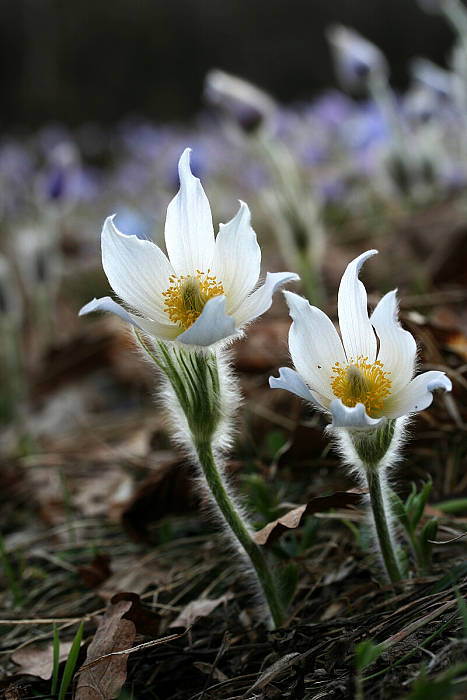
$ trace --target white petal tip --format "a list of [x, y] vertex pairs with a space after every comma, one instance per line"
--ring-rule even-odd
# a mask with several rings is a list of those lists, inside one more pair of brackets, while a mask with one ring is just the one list
[[364, 262], [371, 257], [378, 254], [378, 250], [374, 249], [369, 249], [371, 250], [366, 251], [353, 260], [350, 264], [351, 264], [355, 263], [358, 271], [359, 271]]
[[185, 178], [188, 177], [194, 178], [195, 177], [192, 172], [191, 169], [190, 161], [192, 149], [188, 147], [184, 149], [184, 150], [179, 160], [178, 167], [180, 182], [182, 185]]
[[282, 290], [287, 303], [291, 317], [293, 318], [294, 311], [310, 307], [309, 301], [306, 298], [288, 290]]
[[273, 389], [283, 389], [321, 408], [317, 402], [309, 389], [298, 373], [293, 369], [286, 367], [279, 368], [279, 377], [269, 377], [269, 386]]
[[332, 428], [365, 429], [374, 428], [383, 421], [387, 419], [383, 417], [378, 419], [374, 419], [368, 416], [364, 405], [359, 403], [352, 407], [345, 406], [340, 399], [334, 399], [331, 403], [330, 408], [332, 416]]
[[106, 217], [102, 229], [101, 237], [103, 241], [106, 239], [110, 240], [111, 237], [117, 236], [122, 237], [126, 237], [126, 234], [125, 234], [119, 230], [115, 222], [115, 219], [117, 215], [116, 213]]
[[452, 389], [452, 383], [450, 379], [444, 373], [440, 373], [439, 377], [431, 381], [427, 386], [427, 390], [431, 392], [440, 389], [450, 392]]
[[78, 315], [80, 317], [88, 314], [91, 313], [96, 310], [96, 306], [97, 298], [95, 298], [86, 304], [79, 310]]

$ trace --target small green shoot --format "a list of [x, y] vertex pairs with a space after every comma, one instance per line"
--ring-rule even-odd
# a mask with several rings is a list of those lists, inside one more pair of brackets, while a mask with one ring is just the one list
[[277, 456], [278, 452], [282, 449], [287, 442], [287, 439], [283, 432], [278, 430], [279, 431], [272, 431], [268, 432], [266, 436], [265, 445], [267, 452], [268, 456], [273, 459]]
[[352, 532], [355, 537], [356, 541], [362, 552], [367, 553], [371, 552], [371, 541], [370, 530], [365, 522], [361, 523], [360, 526], [355, 525], [352, 521], [346, 518], [342, 518], [341, 522]]
[[374, 663], [385, 650], [386, 648], [384, 644], [375, 644], [371, 639], [367, 639], [358, 644], [355, 650], [355, 662], [356, 676], [355, 680], [356, 688], [356, 700], [364, 700], [363, 685], [364, 681], [363, 677], [363, 673], [370, 665]]
[[307, 516], [304, 523], [302, 535], [298, 554], [302, 555], [315, 543], [316, 537], [319, 527], [320, 522], [318, 518], [311, 516]]
[[460, 683], [456, 682], [456, 677], [464, 673], [467, 669], [467, 662], [464, 663], [457, 664], [449, 668], [445, 671], [432, 679], [428, 679], [424, 672], [415, 682], [410, 693], [404, 700], [450, 700], [454, 698], [461, 698], [460, 693], [467, 688], [465, 681]]
[[23, 597], [20, 580], [18, 581], [12, 566], [4, 544], [3, 535], [0, 532], [0, 554], [7, 578], [8, 579], [16, 608], [21, 608], [23, 601]]
[[53, 623], [53, 669], [51, 689], [51, 695], [53, 696], [56, 694], [58, 685], [59, 663], [60, 643], [58, 631], [55, 623]]
[[431, 541], [435, 539], [438, 525], [437, 518], [430, 519], [417, 534], [417, 527], [423, 515], [428, 497], [431, 491], [432, 485], [431, 480], [424, 484], [420, 492], [417, 491], [415, 484], [412, 484], [412, 490], [408, 497], [404, 503], [396, 493], [391, 489], [389, 489], [389, 497], [393, 513], [406, 532], [417, 564], [418, 572], [423, 575], [429, 573], [431, 566], [432, 548], [433, 546]]
[[70, 540], [72, 544], [76, 544], [76, 535], [73, 524], [73, 511], [71, 498], [69, 490], [65, 473], [63, 469], [59, 468], [59, 475], [62, 494], [63, 501], [65, 506], [66, 517], [69, 531]]
[[79, 654], [83, 631], [83, 622], [81, 622], [72, 644], [65, 666], [58, 696], [58, 700], [64, 700], [67, 691], [72, 679], [76, 666]]
[[246, 486], [248, 499], [250, 505], [261, 517], [261, 521], [254, 523], [257, 528], [263, 527], [264, 525], [280, 516], [284, 509], [279, 508], [280, 502], [276, 492], [273, 491], [259, 474], [249, 474], [244, 477], [243, 481]]
[[299, 579], [299, 567], [295, 562], [290, 561], [283, 566], [279, 573], [279, 589], [282, 605], [286, 611], [292, 600], [298, 585]]
[[455, 587], [456, 597], [457, 597], [459, 613], [462, 619], [463, 626], [464, 636], [467, 640], [467, 605], [465, 599], [461, 595], [458, 589]]
[[465, 513], [467, 512], [467, 498], [461, 498], [455, 499], [435, 504], [436, 508], [444, 513], [450, 514]]

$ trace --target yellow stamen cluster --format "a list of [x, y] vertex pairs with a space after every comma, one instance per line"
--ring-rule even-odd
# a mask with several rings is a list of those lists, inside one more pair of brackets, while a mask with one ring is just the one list
[[371, 417], [378, 417], [383, 408], [385, 398], [390, 394], [391, 382], [388, 376], [390, 372], [384, 371], [383, 365], [379, 360], [369, 364], [367, 357], [359, 356], [355, 361], [352, 357], [348, 366], [343, 366], [337, 361], [331, 370], [334, 375], [331, 385], [334, 395], [342, 400], [342, 404], [352, 407], [361, 402], [365, 406], [367, 414]]
[[188, 329], [198, 318], [208, 300], [214, 297], [224, 294], [222, 282], [217, 282], [216, 277], [210, 274], [209, 268], [206, 273], [197, 270], [195, 275], [183, 275], [179, 276], [173, 275], [169, 278], [170, 286], [163, 294], [165, 298], [165, 307], [170, 319], [184, 330]]

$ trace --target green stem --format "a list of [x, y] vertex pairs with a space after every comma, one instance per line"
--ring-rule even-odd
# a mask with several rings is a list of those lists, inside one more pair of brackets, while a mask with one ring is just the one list
[[195, 446], [202, 469], [214, 498], [223, 516], [248, 556], [255, 570], [268, 605], [275, 626], [280, 627], [284, 621], [284, 614], [275, 582], [259, 547], [253, 539], [230, 499], [216, 465], [211, 446], [209, 442], [196, 442]]
[[417, 567], [418, 572], [420, 575], [424, 575], [428, 574], [429, 570], [429, 562], [427, 563], [425, 555], [419, 542], [417, 538], [416, 531], [412, 530], [408, 531], [407, 530], [409, 539], [413, 554], [415, 556]]
[[402, 578], [396, 555], [394, 551], [392, 540], [390, 535], [381, 486], [380, 471], [377, 466], [367, 466], [366, 473], [375, 527], [381, 552], [385, 565], [388, 576], [392, 583], [399, 582]]

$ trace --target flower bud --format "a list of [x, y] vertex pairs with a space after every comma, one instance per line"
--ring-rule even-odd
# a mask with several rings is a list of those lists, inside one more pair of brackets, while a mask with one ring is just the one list
[[367, 87], [371, 76], [380, 76], [387, 78], [388, 68], [385, 57], [377, 47], [356, 32], [341, 25], [335, 25], [328, 29], [327, 36], [330, 43], [334, 58], [338, 78], [345, 89], [353, 90]]
[[276, 108], [274, 101], [269, 95], [247, 81], [219, 70], [211, 70], [205, 77], [204, 96], [208, 103], [223, 111], [246, 132], [254, 132], [275, 112]]
[[358, 456], [363, 464], [371, 468], [375, 468], [382, 463], [382, 461], [391, 446], [394, 435], [396, 420], [392, 419], [383, 421], [373, 429], [363, 430], [352, 430], [348, 432], [353, 446]]

